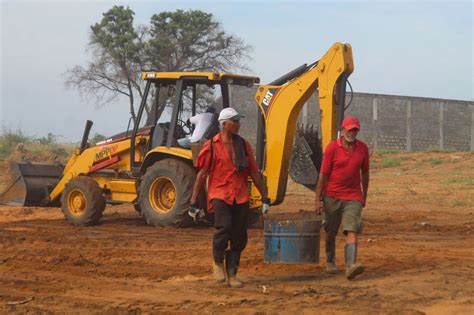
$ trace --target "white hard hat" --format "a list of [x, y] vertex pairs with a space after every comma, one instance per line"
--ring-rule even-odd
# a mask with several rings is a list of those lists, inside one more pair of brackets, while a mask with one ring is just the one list
[[239, 120], [245, 116], [240, 114], [233, 108], [232, 108], [228, 107], [230, 108], [225, 108], [221, 110], [219, 116], [218, 120], [220, 121], [227, 120]]

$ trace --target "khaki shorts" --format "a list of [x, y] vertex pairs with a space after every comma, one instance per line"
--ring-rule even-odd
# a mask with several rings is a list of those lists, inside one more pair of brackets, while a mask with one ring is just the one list
[[342, 220], [343, 231], [346, 235], [348, 231], [359, 233], [361, 233], [362, 229], [361, 219], [362, 203], [358, 201], [339, 200], [328, 196], [323, 196], [324, 210], [325, 231], [333, 235], [337, 234], [340, 225]]

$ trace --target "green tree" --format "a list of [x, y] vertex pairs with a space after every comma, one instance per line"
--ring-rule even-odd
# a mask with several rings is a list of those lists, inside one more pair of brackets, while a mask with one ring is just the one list
[[220, 23], [214, 20], [212, 14], [196, 10], [183, 11], [179, 10], [173, 12], [163, 12], [152, 16], [149, 31], [151, 37], [146, 44], [146, 57], [149, 64], [160, 71], [228, 71], [234, 69], [247, 69], [241, 61], [249, 58], [248, 53], [252, 48], [244, 44], [242, 40], [221, 30]]
[[[122, 97], [127, 97], [129, 102], [131, 115], [134, 120], [136, 99], [143, 96], [144, 84], [140, 79], [141, 69], [155, 69], [159, 71], [221, 71], [225, 72], [237, 69], [247, 69], [244, 62], [248, 58], [251, 47], [244, 44], [240, 38], [226, 33], [221, 28], [221, 24], [215, 20], [212, 14], [196, 10], [168, 12], [162, 12], [152, 16], [150, 25], [141, 25], [134, 27], [133, 22], [134, 13], [129, 7], [115, 6], [104, 14], [102, 20], [91, 27], [89, 46], [92, 52], [92, 60], [86, 67], [77, 66], [67, 71], [66, 86], [79, 89], [83, 96], [94, 99], [100, 107]], [[150, 113], [152, 101], [150, 101], [146, 109], [148, 117], [153, 117]], [[159, 109], [159, 116], [165, 107]]]
[[133, 26], [133, 19], [134, 13], [129, 7], [115, 6], [104, 14], [102, 20], [91, 27], [89, 47], [92, 51], [93, 60], [85, 67], [76, 66], [67, 72], [66, 86], [78, 88], [82, 95], [89, 96], [96, 99], [99, 106], [115, 101], [120, 95], [128, 98], [130, 106], [130, 114], [134, 120], [136, 111], [134, 107], [136, 95], [141, 96], [143, 90], [140, 84], [141, 53], [143, 49], [143, 43], [140, 36], [140, 31], [136, 31]]
[[96, 132], [90, 140], [91, 144], [91, 145], [95, 146], [97, 143], [103, 141], [107, 139], [107, 137], [101, 134], [97, 133]]

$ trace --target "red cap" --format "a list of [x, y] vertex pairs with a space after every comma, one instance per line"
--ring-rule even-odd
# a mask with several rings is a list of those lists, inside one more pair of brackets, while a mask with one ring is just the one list
[[350, 130], [355, 128], [360, 129], [360, 123], [358, 118], [354, 116], [346, 116], [342, 122], [342, 128], [345, 128], [346, 130]]

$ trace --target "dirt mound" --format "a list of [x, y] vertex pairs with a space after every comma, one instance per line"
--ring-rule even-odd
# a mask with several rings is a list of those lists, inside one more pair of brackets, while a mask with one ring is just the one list
[[10, 185], [12, 180], [14, 180], [13, 175], [11, 171], [11, 162], [28, 161], [38, 163], [52, 163], [59, 160], [57, 155], [51, 152], [47, 151], [36, 152], [28, 150], [24, 144], [20, 143], [10, 155], [5, 159], [0, 159], [0, 194]]
[[6, 188], [10, 182], [12, 178], [12, 175], [10, 169], [10, 161], [4, 160], [0, 160], [0, 196], [2, 193]]
[[47, 151], [35, 152], [29, 151], [23, 143], [19, 143], [16, 148], [10, 155], [6, 160], [9, 161], [24, 161], [37, 162], [50, 163], [58, 160], [58, 156], [56, 154]]

